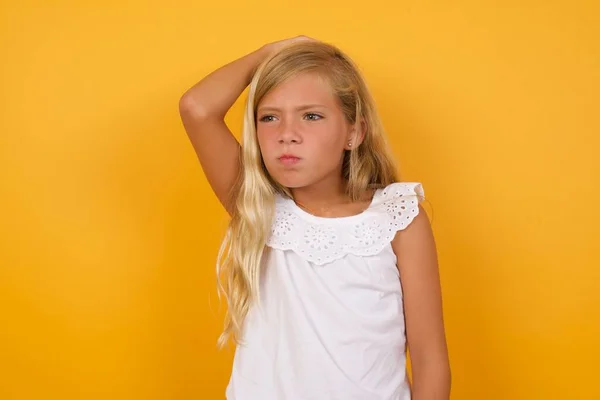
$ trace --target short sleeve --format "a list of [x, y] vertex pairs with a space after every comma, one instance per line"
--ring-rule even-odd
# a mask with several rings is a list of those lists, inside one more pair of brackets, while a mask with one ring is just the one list
[[387, 186], [380, 192], [380, 196], [378, 200], [379, 207], [385, 210], [388, 217], [388, 232], [394, 235], [397, 231], [405, 229], [409, 225], [419, 213], [419, 204], [425, 199], [424, 190], [422, 184], [418, 182], [397, 182]]

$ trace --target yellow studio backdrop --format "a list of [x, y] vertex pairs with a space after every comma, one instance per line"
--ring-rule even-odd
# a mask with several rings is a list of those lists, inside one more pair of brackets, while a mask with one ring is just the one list
[[[177, 106], [183, 91], [214, 69], [270, 41], [302, 33], [340, 45], [358, 62], [373, 90], [405, 180], [423, 181], [439, 249], [446, 321], [453, 373], [453, 400], [532, 399], [599, 399], [600, 258], [594, 248], [600, 239], [599, 138], [600, 5], [593, 1], [346, 1], [288, 2], [276, 1], [110, 1], [91, 3], [61, 0], [53, 1], [2, 1], [0, 8], [1, 87], [0, 92], [0, 400], [50, 399], [223, 399], [233, 352], [217, 352], [215, 345], [223, 310], [216, 297], [214, 263], [227, 218], [211, 192], [180, 123]], [[233, 130], [241, 131], [241, 101], [227, 118]]]

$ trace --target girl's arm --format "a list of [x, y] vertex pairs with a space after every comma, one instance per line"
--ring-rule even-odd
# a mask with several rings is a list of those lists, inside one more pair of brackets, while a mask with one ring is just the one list
[[228, 111], [250, 82], [254, 71], [267, 55], [267, 46], [253, 52], [223, 66], [209, 74], [184, 93], [179, 102], [179, 111], [185, 129], [200, 162], [208, 181], [216, 195], [227, 211], [231, 213], [235, 200], [230, 192], [233, 187], [240, 170], [240, 145], [227, 126], [224, 119]]
[[231, 192], [239, 173], [241, 160], [240, 156], [241, 146], [226, 125], [224, 119], [228, 111], [249, 84], [255, 71], [262, 61], [272, 52], [289, 42], [309, 39], [302, 36], [266, 44], [257, 50], [223, 66], [209, 74], [184, 93], [179, 102], [179, 111], [185, 129], [201, 164], [208, 181], [219, 200], [230, 214], [235, 201]]
[[420, 212], [406, 229], [399, 231], [393, 241], [392, 246], [397, 257], [400, 276], [402, 282], [408, 345], [412, 369], [412, 384], [413, 400], [448, 400], [450, 396], [451, 374], [443, 319], [442, 302], [436, 247], [428, 216], [420, 205]]

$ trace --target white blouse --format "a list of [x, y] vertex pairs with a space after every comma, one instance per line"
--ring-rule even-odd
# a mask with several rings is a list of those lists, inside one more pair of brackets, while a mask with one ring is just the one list
[[402, 290], [396, 259], [391, 244], [396, 232], [407, 227], [419, 212], [418, 205], [424, 195], [421, 183], [401, 182], [377, 190], [369, 207], [358, 215], [336, 218], [317, 217], [302, 210], [290, 199], [278, 196], [276, 200], [276, 215], [265, 252], [263, 273], [261, 277], [260, 303], [250, 309], [245, 321], [242, 342], [236, 349], [230, 380], [226, 392], [227, 400], [408, 400], [411, 396], [406, 370], [406, 346]]

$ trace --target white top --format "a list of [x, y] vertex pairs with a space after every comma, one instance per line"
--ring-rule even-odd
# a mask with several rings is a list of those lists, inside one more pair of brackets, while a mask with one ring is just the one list
[[236, 349], [230, 381], [225, 396], [231, 400], [409, 400], [411, 396], [406, 371], [406, 343], [401, 283], [391, 242], [397, 232], [407, 227], [419, 212], [418, 205], [424, 194], [420, 183], [394, 183], [376, 191], [369, 207], [358, 215], [336, 218], [317, 217], [302, 210], [290, 199], [278, 196], [276, 200], [276, 215], [265, 252], [259, 307], [252, 307], [246, 317], [242, 342]]

